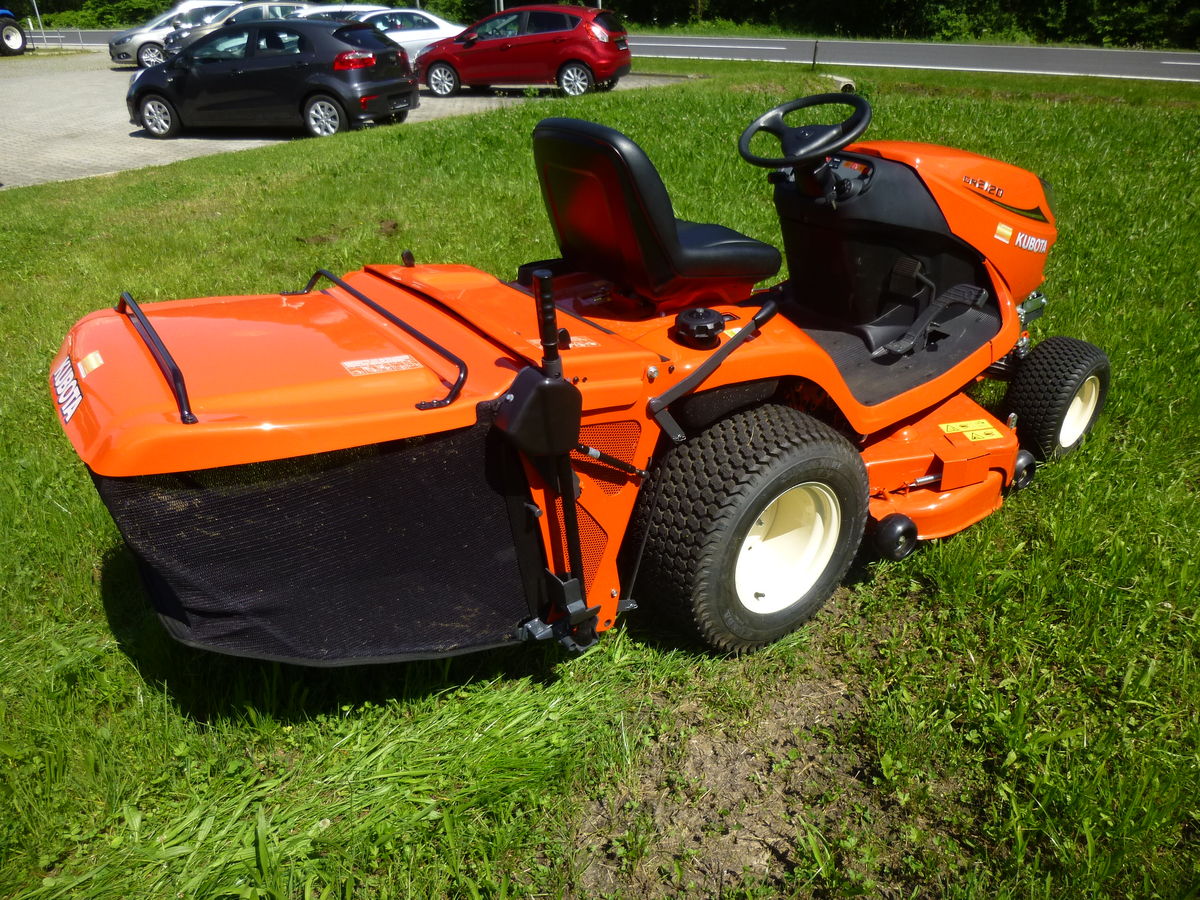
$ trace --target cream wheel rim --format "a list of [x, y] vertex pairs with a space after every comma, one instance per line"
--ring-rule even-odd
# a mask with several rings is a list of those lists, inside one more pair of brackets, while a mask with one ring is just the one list
[[1081, 439], [1093, 418], [1098, 404], [1100, 393], [1100, 378], [1096, 375], [1091, 375], [1086, 379], [1072, 398], [1059, 431], [1058, 442], [1062, 448], [1070, 448]]
[[738, 553], [734, 576], [735, 588], [739, 602], [750, 612], [761, 615], [774, 614], [789, 607], [810, 591], [827, 568], [837, 549], [841, 520], [840, 502], [827, 484], [808, 482], [787, 489], [774, 498], [755, 519]]

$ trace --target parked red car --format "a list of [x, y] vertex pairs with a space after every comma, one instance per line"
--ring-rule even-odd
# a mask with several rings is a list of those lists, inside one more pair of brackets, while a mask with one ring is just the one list
[[574, 6], [542, 5], [511, 8], [479, 21], [454, 38], [444, 39], [425, 48], [417, 57], [419, 76], [436, 96], [449, 97], [458, 92], [461, 86], [486, 87], [495, 84], [557, 83], [564, 93], [575, 97], [594, 89], [609, 90], [631, 69], [631, 59], [625, 28], [618, 16], [607, 10]]

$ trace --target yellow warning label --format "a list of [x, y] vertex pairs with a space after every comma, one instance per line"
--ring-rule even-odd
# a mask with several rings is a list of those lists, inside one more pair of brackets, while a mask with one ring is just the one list
[[939, 425], [940, 429], [947, 434], [975, 431], [992, 428], [990, 424], [987, 420], [981, 419], [967, 421], [950, 423], [944, 423]]
[[960, 434], [968, 440], [974, 442], [1003, 438], [1002, 433], [986, 420], [981, 419], [939, 424], [939, 428], [946, 434]]

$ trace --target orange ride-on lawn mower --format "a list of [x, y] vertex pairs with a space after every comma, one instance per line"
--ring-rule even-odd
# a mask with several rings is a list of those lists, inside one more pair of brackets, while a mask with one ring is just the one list
[[[791, 279], [755, 292], [781, 268], [777, 249], [724, 227], [678, 220], [654, 166], [633, 140], [607, 127], [574, 119], [546, 118], [533, 132], [533, 156], [561, 257], [524, 265], [512, 283], [462, 265], [375, 264], [341, 277], [320, 269], [301, 291], [139, 304], [130, 296], [76, 324], [53, 363], [50, 382], [63, 425], [134, 556], [161, 620], [178, 641], [226, 653], [318, 665], [424, 658], [547, 638], [586, 648], [637, 600], [675, 617], [719, 651], [747, 651], [785, 635], [813, 614], [837, 587], [867, 533], [882, 556], [902, 559], [919, 541], [953, 534], [997, 510], [1006, 491], [1028, 485], [1037, 463], [1074, 450], [1101, 412], [1110, 378], [1107, 357], [1091, 344], [1057, 336], [1031, 348], [1026, 326], [1046, 303], [1037, 289], [1056, 230], [1045, 183], [1021, 168], [945, 147], [891, 141], [855, 143], [870, 123], [870, 105], [856, 95], [830, 94], [795, 100], [758, 117], [740, 137], [745, 160], [769, 170]], [[791, 125], [785, 115], [832, 103], [853, 108], [839, 125]], [[1009, 382], [1000, 408], [989, 412], [965, 392], [984, 378]], [[779, 139], [778, 158], [756, 156], [751, 139], [762, 130]]]

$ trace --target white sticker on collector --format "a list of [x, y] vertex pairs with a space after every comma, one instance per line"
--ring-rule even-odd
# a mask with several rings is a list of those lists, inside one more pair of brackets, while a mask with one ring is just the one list
[[406, 354], [401, 355], [362, 360], [344, 361], [341, 364], [351, 376], [360, 376], [377, 374], [421, 368], [421, 364], [413, 357]]

